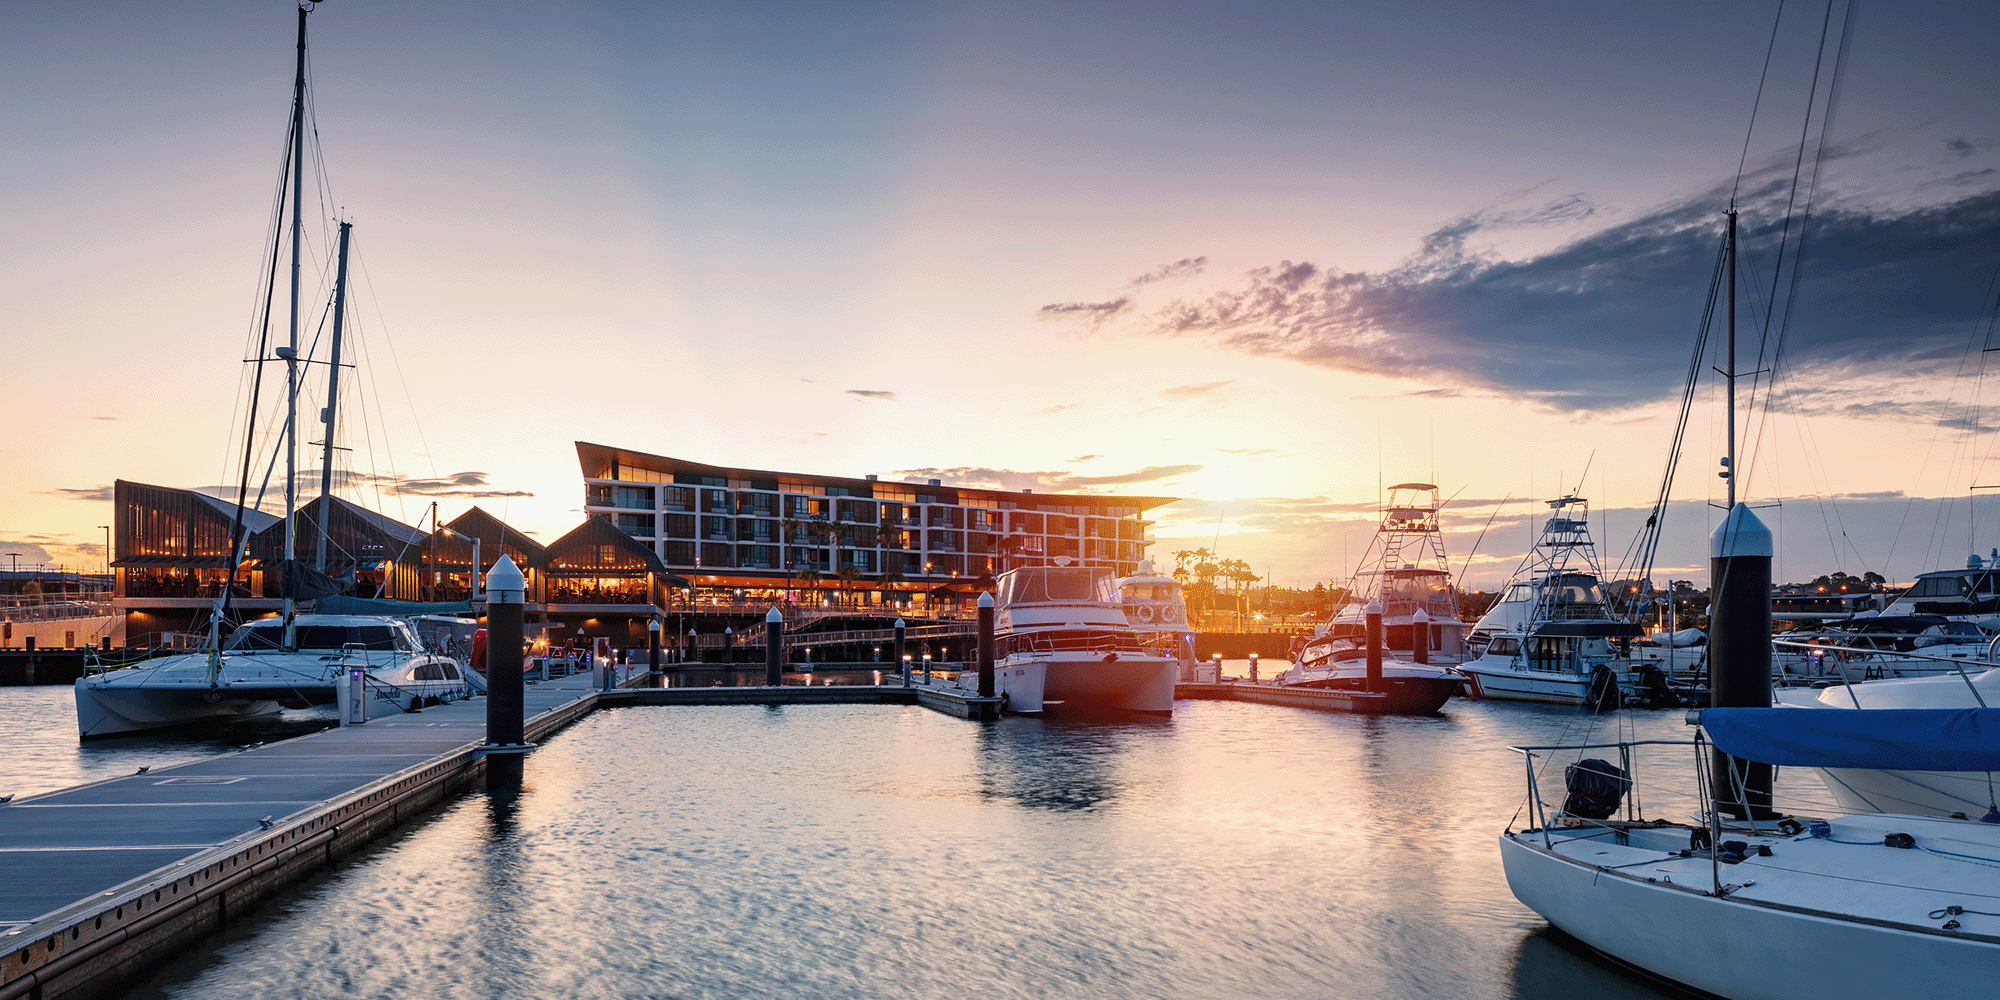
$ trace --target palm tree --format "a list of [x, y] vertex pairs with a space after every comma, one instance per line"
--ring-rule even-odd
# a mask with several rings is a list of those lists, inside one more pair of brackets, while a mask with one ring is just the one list
[[851, 598], [851, 592], [852, 585], [860, 580], [863, 575], [862, 571], [851, 562], [840, 567], [836, 575], [842, 580], [845, 585], [842, 592], [843, 596], [843, 602]]
[[821, 577], [819, 569], [814, 565], [809, 564], [799, 572], [798, 576], [801, 584], [812, 589], [817, 595], [817, 585]]
[[886, 603], [890, 591], [898, 584], [904, 582], [906, 578], [900, 569], [889, 565], [885, 559], [883, 571], [879, 574], [879, 579], [884, 591], [884, 598]]
[[796, 517], [794, 512], [787, 511], [780, 523], [780, 559], [786, 571], [786, 593], [788, 601], [791, 593], [794, 566], [789, 547], [798, 537], [801, 529], [805, 523]]

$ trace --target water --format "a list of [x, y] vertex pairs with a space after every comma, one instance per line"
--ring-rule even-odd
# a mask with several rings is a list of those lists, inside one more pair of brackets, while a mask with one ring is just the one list
[[[1505, 745], [1615, 737], [1688, 738], [1678, 711], [1592, 718], [1569, 709], [1455, 700], [1441, 719], [1370, 718], [1237, 703], [1181, 702], [1173, 719], [1010, 719], [984, 727], [922, 709], [891, 706], [671, 707], [601, 711], [554, 738], [531, 758], [519, 797], [463, 796], [426, 821], [268, 907], [124, 993], [128, 998], [445, 997], [1139, 997], [1342, 996], [1427, 997], [1658, 996], [1647, 985], [1586, 955], [1514, 900], [1500, 870], [1495, 839], [1521, 802], [1522, 763]], [[1640, 774], [1650, 814], [1676, 816], [1693, 809], [1678, 748]], [[187, 745], [130, 752], [195, 754]]]

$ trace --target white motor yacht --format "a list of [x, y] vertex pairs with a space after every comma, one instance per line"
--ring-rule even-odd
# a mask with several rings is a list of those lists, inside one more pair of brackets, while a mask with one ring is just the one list
[[[1586, 759], [1569, 767], [1561, 812], [1549, 809], [1529, 767], [1532, 829], [1504, 832], [1498, 841], [1508, 883], [1517, 897], [1556, 927], [1622, 963], [1719, 996], [1752, 1000], [1806, 997], [1829, 1000], [1990, 995], [2000, 970], [2000, 825], [1965, 819], [1876, 814], [1754, 824], [1722, 819], [1709, 807], [1698, 825], [1648, 820], [1627, 804], [1632, 778], [1607, 761]], [[1776, 765], [1850, 769], [1886, 766], [1945, 770], [2000, 769], [2000, 709], [1899, 713], [1810, 713], [1784, 709], [1737, 708], [1704, 710], [1700, 721], [1714, 748], [1738, 758]], [[1614, 749], [1628, 761], [1634, 749], [1673, 741], [1640, 741], [1591, 747], [1518, 747], [1531, 756]], [[1711, 743], [1687, 743], [1703, 768]]]
[[1190, 628], [1182, 587], [1179, 581], [1159, 573], [1151, 560], [1139, 562], [1135, 574], [1119, 578], [1114, 583], [1115, 596], [1129, 626], [1138, 632], [1149, 648], [1174, 661], [1177, 679], [1192, 682], [1197, 661], [1194, 635]]
[[370, 694], [404, 709], [463, 696], [468, 691], [461, 667], [451, 656], [426, 651], [406, 623], [386, 616], [300, 615], [295, 617], [293, 643], [287, 648], [283, 620], [264, 618], [235, 628], [220, 650], [160, 658], [127, 668], [86, 675], [75, 683], [79, 736], [84, 740], [251, 717], [336, 702], [336, 683], [356, 669], [367, 671]]
[[1151, 646], [1150, 639], [1133, 628], [1116, 598], [1111, 571], [1099, 567], [1023, 567], [1003, 574], [998, 580], [995, 613], [995, 693], [1005, 697], [1010, 712], [1037, 713], [1053, 702], [1071, 709], [1106, 709], [1171, 715], [1174, 700], [1175, 662]]
[[1634, 671], [1628, 643], [1642, 634], [1642, 628], [1613, 614], [1605, 596], [1588, 525], [1588, 501], [1572, 494], [1547, 502], [1552, 511], [1536, 543], [1504, 589], [1500, 601], [1479, 620], [1469, 637], [1470, 657], [1460, 667], [1475, 695], [1489, 698], [1617, 708], [1629, 693], [1643, 700], [1674, 700], [1663, 673]]
[[[1978, 771], [1816, 768], [1818, 774], [1841, 807], [1857, 812], [1904, 813], [1945, 817], [1956, 814], [1980, 818], [1991, 816], [2000, 823], [2000, 797], [1994, 772]], [[1774, 691], [1774, 700], [1783, 707], [1841, 712], [1885, 710], [1894, 711], [1985, 708], [2000, 705], [2000, 670], [1982, 662], [1960, 674], [1833, 685], [1814, 689], [1790, 689]]]

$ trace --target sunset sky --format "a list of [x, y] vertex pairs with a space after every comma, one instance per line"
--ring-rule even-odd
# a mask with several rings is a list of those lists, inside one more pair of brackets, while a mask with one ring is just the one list
[[[1777, 3], [1181, 4], [396, 4], [327, 0], [309, 18], [321, 183], [308, 190], [309, 301], [326, 301], [334, 214], [355, 222], [358, 361], [342, 399], [349, 497], [412, 524], [435, 499], [446, 520], [475, 503], [550, 541], [581, 518], [577, 439], [727, 466], [1189, 498], [1159, 512], [1157, 559], [1200, 544], [1292, 585], [1345, 577], [1368, 539], [1380, 484], [1428, 479], [1452, 497], [1448, 545], [1469, 586], [1495, 587], [1521, 557], [1541, 501], [1570, 489], [1592, 499], [1611, 570], [1657, 493], [1732, 186], [1744, 213], [1743, 370], [1767, 367], [1782, 325], [1778, 378], [1760, 377], [1746, 422], [1745, 489], [1780, 536], [1779, 579], [1871, 570], [1902, 580], [1999, 545], [2000, 482], [1989, 365], [2000, 247], [2000, 4], [1861, 2], [1830, 130], [1806, 111], [1827, 5]], [[99, 568], [114, 479], [198, 488], [236, 481], [254, 309], [291, 95], [294, 7], [263, 2], [216, 4], [13, 2], [0, 7], [0, 315], [12, 425], [0, 447], [0, 559]], [[1723, 436], [1719, 391], [1705, 383], [1693, 408], [1660, 575], [1703, 580]], [[1800, 161], [1813, 199], [1802, 273], [1773, 275], [1776, 246], [1797, 246]], [[1824, 101], [1848, 4], [1832, 8], [1817, 92]]]

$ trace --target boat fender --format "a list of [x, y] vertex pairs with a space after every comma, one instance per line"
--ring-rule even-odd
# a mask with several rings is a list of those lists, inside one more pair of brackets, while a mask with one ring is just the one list
[[1907, 833], [1897, 832], [1888, 834], [1884, 838], [1884, 845], [1891, 848], [1912, 849], [1916, 846], [1913, 836]]
[[1586, 694], [1585, 704], [1594, 714], [1621, 708], [1622, 696], [1617, 680], [1608, 667], [1602, 664], [1595, 664], [1592, 669]]

